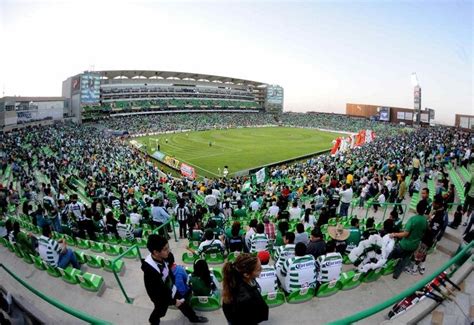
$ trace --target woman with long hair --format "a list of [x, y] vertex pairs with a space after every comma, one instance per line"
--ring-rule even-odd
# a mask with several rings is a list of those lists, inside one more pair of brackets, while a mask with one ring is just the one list
[[206, 261], [202, 259], [198, 259], [194, 265], [194, 269], [189, 281], [192, 289], [193, 295], [198, 296], [210, 296], [215, 292], [217, 288]]
[[238, 256], [234, 262], [227, 262], [223, 268], [223, 289], [222, 293], [223, 303], [223, 310], [228, 323], [232, 325], [241, 324], [257, 324], [268, 319], [269, 309], [266, 303], [260, 293], [260, 288], [255, 279], [258, 277], [261, 271], [261, 264], [257, 257], [247, 253], [243, 253]]

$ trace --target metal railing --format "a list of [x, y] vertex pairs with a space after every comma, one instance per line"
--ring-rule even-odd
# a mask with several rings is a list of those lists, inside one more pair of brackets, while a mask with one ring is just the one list
[[114, 259], [111, 263], [111, 267], [118, 284], [125, 298], [126, 302], [127, 303], [132, 304], [133, 302], [133, 298], [130, 298], [127, 294], [119, 277], [117, 273], [116, 268], [115, 266], [117, 261], [121, 260], [127, 254], [135, 249], [137, 250], [137, 255], [141, 261], [142, 258], [141, 253], [138, 245], [136, 244], [130, 247], [125, 251]]
[[158, 234], [159, 230], [163, 229], [164, 227], [164, 232], [167, 233], [167, 229], [165, 227], [166, 227], [171, 224], [172, 229], [174, 236], [175, 242], [179, 242], [178, 241], [175, 228], [175, 222], [174, 217], [170, 217], [170, 218], [168, 221], [157, 227], [151, 232], [154, 234]]
[[0, 267], [4, 269], [6, 272], [27, 289], [45, 301], [66, 313], [71, 315], [83, 321], [96, 325], [108, 325], [112, 323], [94, 317], [82, 311], [73, 308], [58, 301], [57, 300], [46, 295], [42, 292], [36, 289], [20, 278], [6, 267], [4, 264], [0, 264]]
[[390, 298], [383, 302], [358, 313], [352, 315], [335, 321], [328, 324], [336, 325], [351, 324], [369, 317], [395, 304], [406, 297], [411, 295], [417, 291], [421, 289], [433, 280], [441, 273], [450, 267], [462, 260], [465, 255], [470, 253], [469, 251], [474, 248], [474, 241], [467, 245], [451, 259], [432, 273], [432, 274], [424, 278], [412, 286], [413, 287], [408, 288], [397, 295]]

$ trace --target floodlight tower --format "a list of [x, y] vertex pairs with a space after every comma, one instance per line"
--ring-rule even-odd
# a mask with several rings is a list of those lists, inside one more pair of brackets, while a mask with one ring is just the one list
[[416, 118], [415, 122], [419, 125], [420, 124], [421, 110], [421, 87], [420, 87], [418, 78], [416, 73], [412, 73], [411, 77], [411, 81], [414, 88], [414, 110]]

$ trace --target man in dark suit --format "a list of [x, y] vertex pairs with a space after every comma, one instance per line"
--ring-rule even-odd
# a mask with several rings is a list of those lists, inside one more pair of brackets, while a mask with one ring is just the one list
[[155, 307], [149, 319], [151, 325], [160, 324], [160, 318], [165, 316], [169, 305], [174, 305], [188, 318], [190, 322], [197, 323], [204, 323], [209, 322], [207, 318], [196, 315], [195, 311], [191, 307], [177, 291], [174, 282], [173, 274], [165, 260], [167, 259], [170, 251], [167, 239], [152, 233], [148, 238], [147, 247], [150, 253], [142, 262], [141, 268], [144, 273], [144, 282], [146, 290]]

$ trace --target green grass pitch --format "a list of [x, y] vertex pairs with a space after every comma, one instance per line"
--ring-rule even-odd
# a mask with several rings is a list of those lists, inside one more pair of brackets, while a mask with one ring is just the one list
[[198, 176], [206, 176], [217, 177], [224, 166], [228, 166], [230, 176], [239, 171], [289, 159], [331, 148], [333, 140], [342, 134], [310, 129], [283, 127], [266, 127], [262, 128], [243, 128], [185, 132], [170, 134], [164, 134], [133, 138], [137, 141], [145, 145], [150, 154], [156, 150], [159, 143], [160, 151], [179, 160], [195, 167]]

